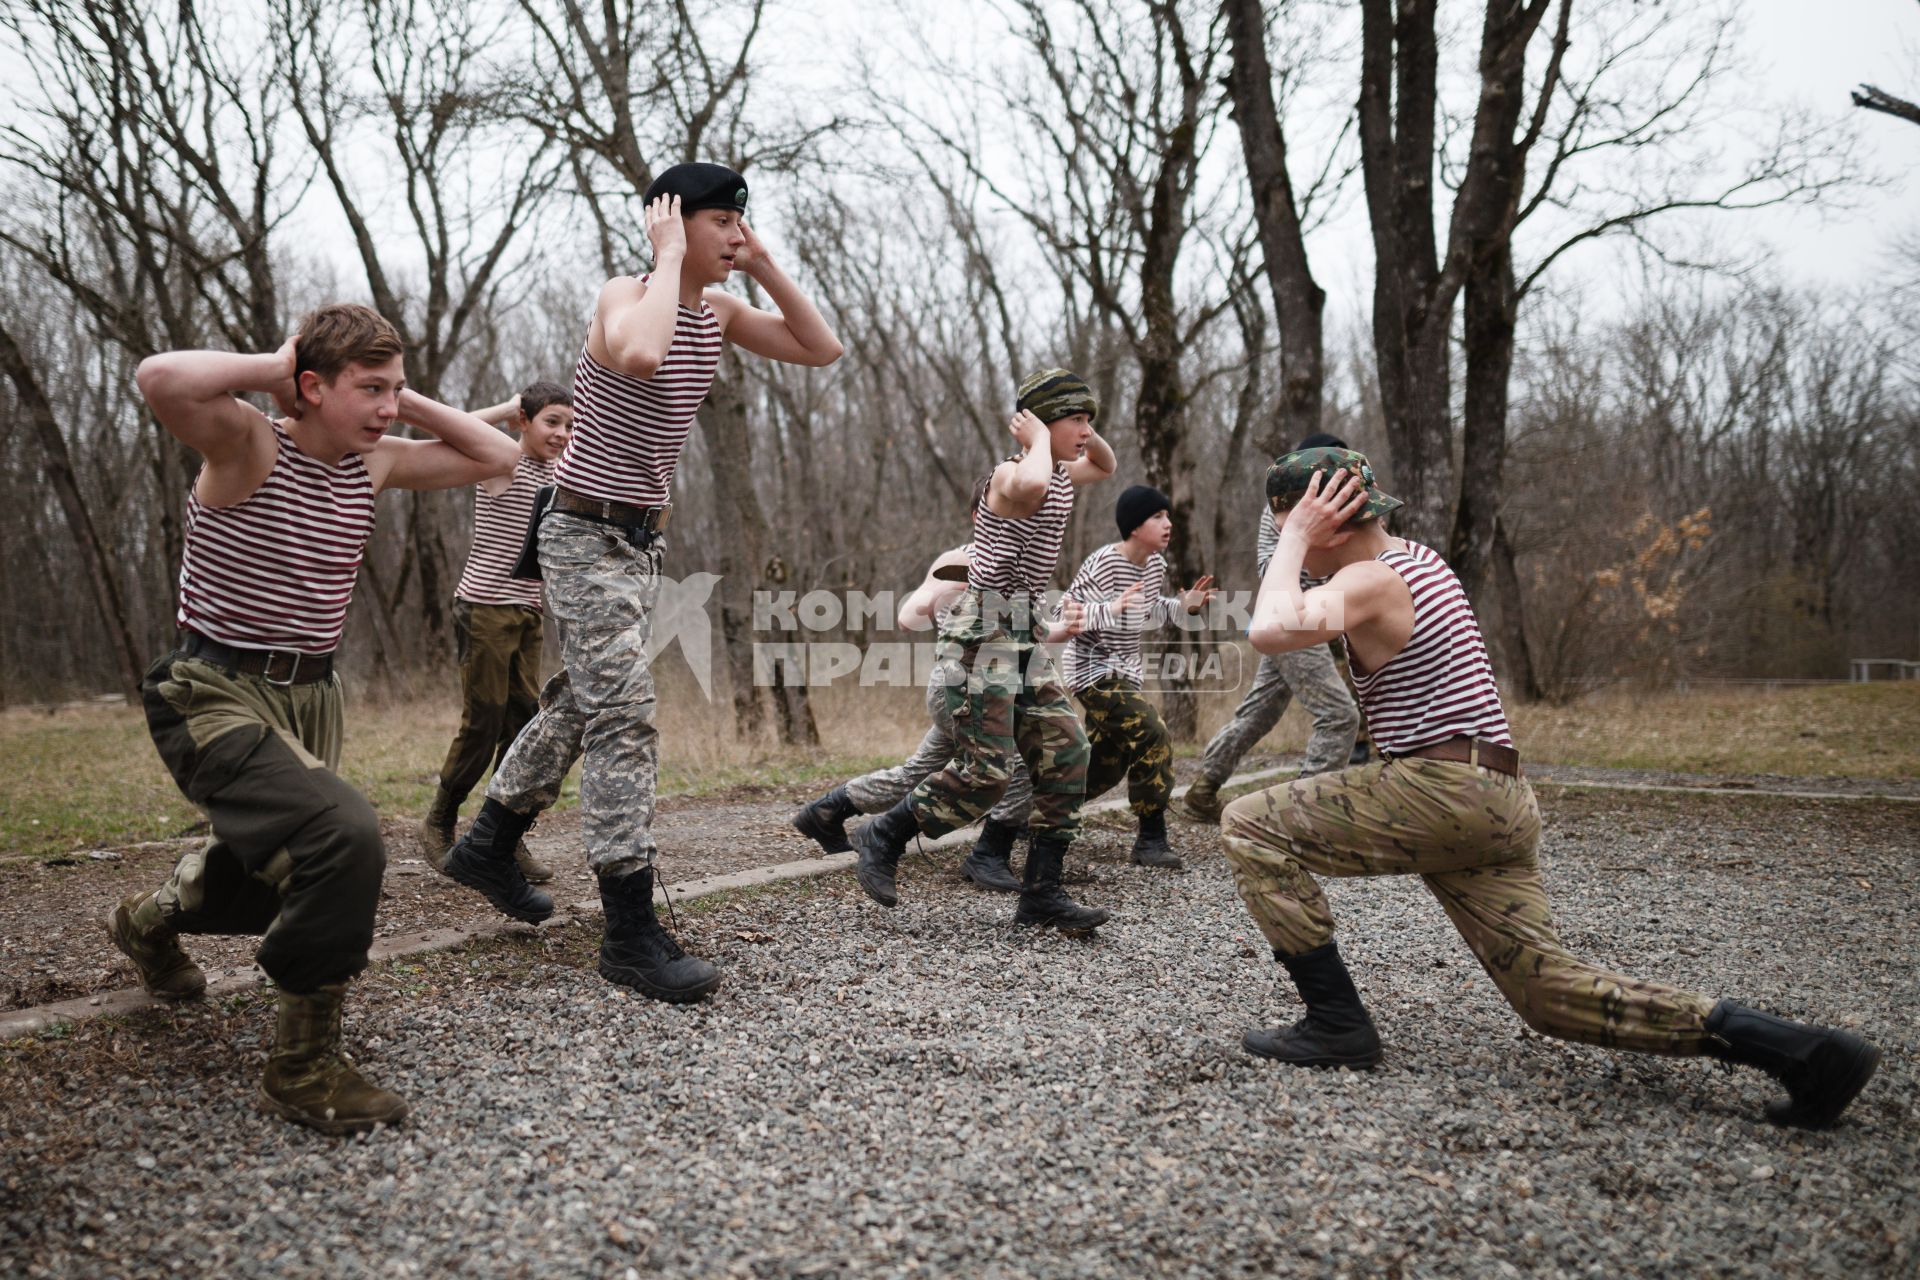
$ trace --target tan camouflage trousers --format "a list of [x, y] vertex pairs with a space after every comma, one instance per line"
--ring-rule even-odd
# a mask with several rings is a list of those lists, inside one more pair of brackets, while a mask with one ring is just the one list
[[1127, 779], [1130, 810], [1139, 818], [1164, 811], [1170, 803], [1174, 781], [1170, 736], [1156, 707], [1135, 688], [1117, 676], [1109, 676], [1085, 687], [1076, 694], [1085, 711], [1085, 726], [1090, 748], [1085, 799], [1092, 800]]
[[960, 599], [941, 634], [938, 653], [957, 678], [945, 691], [945, 707], [955, 731], [955, 754], [946, 767], [922, 780], [911, 793], [912, 810], [921, 832], [936, 837], [976, 822], [1001, 799], [1010, 782], [1010, 761], [1017, 752], [1026, 765], [1033, 794], [1029, 827], [1035, 840], [1052, 835], [1069, 841], [1078, 830], [1089, 759], [1088, 740], [1061, 679], [1026, 625], [1008, 625], [1000, 619], [1024, 616], [1024, 610], [1009, 610], [1005, 602], [987, 602], [972, 590]]
[[542, 690], [540, 709], [499, 762], [486, 796], [522, 814], [536, 814], [554, 803], [571, 765], [584, 758], [579, 788], [589, 866], [598, 874], [618, 877], [651, 864], [656, 849], [650, 831], [656, 798], [658, 735], [654, 726], [655, 690], [647, 648], [664, 549], [658, 541], [636, 548], [620, 529], [554, 511], [543, 519], [539, 547], [548, 613], [559, 625], [565, 666]]
[[1317, 645], [1309, 648], [1260, 658], [1253, 683], [1230, 719], [1207, 744], [1199, 775], [1217, 786], [1224, 783], [1244, 756], [1279, 723], [1291, 700], [1297, 697], [1312, 717], [1313, 725], [1301, 773], [1303, 777], [1343, 767], [1348, 759], [1361, 726], [1359, 711], [1328, 645]]
[[1713, 1000], [1670, 986], [1611, 973], [1569, 953], [1559, 940], [1535, 857], [1541, 827], [1537, 805], [1528, 782], [1469, 764], [1415, 759], [1402, 759], [1305, 778], [1236, 800], [1224, 812], [1221, 834], [1239, 891], [1268, 942], [1280, 954], [1295, 956], [1331, 941], [1335, 927], [1315, 874], [1335, 877], [1419, 874], [1498, 987], [1529, 1027], [1545, 1035], [1591, 1044], [1671, 1055], [1698, 1055]]

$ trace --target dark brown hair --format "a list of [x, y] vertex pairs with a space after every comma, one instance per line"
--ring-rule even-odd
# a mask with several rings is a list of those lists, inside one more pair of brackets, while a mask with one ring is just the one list
[[555, 404], [570, 407], [574, 404], [570, 389], [552, 381], [540, 380], [530, 384], [519, 393], [519, 404], [522, 415], [529, 423], [539, 412]]
[[393, 325], [371, 308], [358, 304], [341, 303], [323, 306], [308, 314], [299, 324], [296, 346], [296, 384], [300, 375], [310, 369], [330, 384], [349, 364], [378, 365], [404, 354], [404, 343]]

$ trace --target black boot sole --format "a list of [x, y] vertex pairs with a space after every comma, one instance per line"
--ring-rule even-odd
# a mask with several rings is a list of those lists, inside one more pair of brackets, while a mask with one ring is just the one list
[[602, 957], [598, 963], [598, 972], [609, 982], [636, 990], [658, 1001], [677, 1004], [694, 1003], [706, 997], [721, 985], [723, 975], [717, 971], [705, 982], [689, 987], [665, 987], [647, 980], [639, 969], [613, 964]]
[[1383, 1059], [1383, 1050], [1376, 1046], [1370, 1053], [1340, 1054], [1324, 1052], [1301, 1056], [1288, 1055], [1267, 1044], [1263, 1039], [1255, 1039], [1259, 1032], [1250, 1032], [1243, 1035], [1242, 1046], [1248, 1053], [1264, 1059], [1309, 1068], [1337, 1068], [1370, 1069], [1378, 1065]]
[[844, 829], [844, 824], [836, 828], [818, 819], [810, 806], [802, 808], [791, 820], [791, 824], [796, 831], [815, 842], [827, 853], [838, 853], [852, 851], [853, 847]]
[[1777, 1125], [1819, 1129], [1833, 1126], [1874, 1075], [1882, 1055], [1880, 1049], [1849, 1033], [1835, 1032], [1836, 1038], [1845, 1037], [1839, 1048], [1844, 1061], [1832, 1074], [1823, 1093], [1826, 1104], [1811, 1112], [1803, 1111], [1792, 1102], [1770, 1104], [1767, 1109], [1768, 1118]]
[[459, 851], [458, 847], [448, 858], [444, 872], [449, 878], [481, 894], [497, 910], [511, 918], [525, 923], [540, 924], [554, 915], [554, 905], [548, 897], [544, 908], [521, 906], [506, 897], [502, 890], [484, 877], [472, 874], [455, 861]]
[[1024, 918], [1017, 912], [1013, 922], [1019, 927], [1055, 928], [1065, 936], [1078, 937], [1091, 936], [1100, 926], [1111, 920], [1111, 913], [1101, 909], [1094, 909], [1100, 917], [1090, 923], [1080, 922], [1066, 922], [1053, 916]]

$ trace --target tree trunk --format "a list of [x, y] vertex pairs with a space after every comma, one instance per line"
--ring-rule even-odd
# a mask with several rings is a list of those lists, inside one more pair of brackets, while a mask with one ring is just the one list
[[120, 587], [114, 571], [114, 554], [98, 529], [81, 493], [72, 460], [51, 404], [24, 353], [4, 324], [0, 324], [0, 368], [14, 388], [19, 410], [32, 426], [46, 459], [46, 480], [55, 491], [85, 564], [89, 586], [118, 666], [123, 690], [131, 697], [136, 695], [141, 682], [142, 664], [133, 643]]
[[1499, 624], [1496, 643], [1504, 658], [1509, 687], [1520, 700], [1530, 702], [1542, 700], [1544, 692], [1534, 667], [1525, 622], [1524, 598], [1504, 522], [1495, 517], [1492, 542], [1493, 579]]
[[1224, 8], [1232, 45], [1232, 62], [1228, 82], [1253, 198], [1255, 219], [1280, 329], [1281, 382], [1279, 410], [1273, 435], [1264, 442], [1275, 455], [1322, 428], [1324, 382], [1323, 315], [1326, 295], [1313, 278], [1288, 168], [1286, 144], [1272, 92], [1272, 72], [1265, 45], [1266, 29], [1261, 0], [1225, 0]]

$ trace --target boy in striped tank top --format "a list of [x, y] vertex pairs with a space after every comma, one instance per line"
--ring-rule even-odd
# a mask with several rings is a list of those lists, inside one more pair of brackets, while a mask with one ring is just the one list
[[[206, 979], [178, 944], [179, 933], [264, 934], [256, 961], [278, 987], [278, 1025], [262, 1083], [263, 1104], [274, 1113], [332, 1134], [361, 1130], [405, 1117], [405, 1101], [365, 1080], [341, 1052], [340, 1017], [345, 986], [367, 963], [385, 860], [377, 817], [364, 797], [337, 775], [342, 739], [342, 693], [332, 665], [380, 490], [458, 488], [511, 469], [515, 447], [488, 424], [406, 389], [400, 337], [390, 324], [365, 306], [323, 306], [273, 355], [177, 351], [143, 360], [137, 381], [159, 423], [205, 459], [192, 487], [179, 590], [181, 645], [154, 663], [141, 686], [146, 715], [159, 754], [181, 788], [208, 815], [213, 839], [184, 856], [162, 888], [123, 900], [108, 918], [109, 932], [151, 994], [174, 1000], [202, 994]], [[273, 420], [233, 396], [248, 391], [269, 393], [286, 416]], [[411, 441], [387, 434], [400, 421], [437, 438]]]
[[[538, 553], [548, 612], [560, 626], [564, 667], [542, 692], [541, 707], [495, 769], [480, 813], [449, 854], [444, 871], [514, 918], [536, 923], [552, 915], [552, 899], [528, 884], [514, 853], [539, 813], [553, 804], [572, 764], [583, 759], [580, 794], [588, 862], [598, 878], [606, 925], [597, 968], [604, 977], [666, 1002], [697, 1001], [720, 985], [716, 967], [684, 952], [655, 916], [652, 833], [657, 761], [653, 682], [647, 645], [665, 550], [662, 541], [678, 459], [728, 343], [765, 358], [814, 366], [832, 364], [842, 347], [814, 306], [776, 264], [743, 219], [748, 191], [741, 175], [719, 164], [680, 164], [663, 171], [646, 191], [646, 223], [656, 262], [651, 276], [609, 280], [601, 291], [574, 375], [574, 432], [556, 466], [554, 504], [538, 517]], [[718, 288], [738, 267], [779, 307], [765, 312]]]
[[[538, 489], [553, 482], [554, 464], [570, 438], [573, 415], [571, 392], [556, 383], [538, 380], [509, 401], [476, 412], [484, 422], [512, 426], [519, 434], [520, 455], [513, 472], [488, 478], [475, 487], [474, 538], [453, 602], [462, 691], [462, 720], [441, 769], [436, 795], [419, 831], [427, 858], [437, 871], [444, 868], [459, 809], [490, 764], [496, 765], [537, 710], [544, 624], [539, 582], [512, 578]], [[551, 880], [551, 872], [520, 843], [516, 855], [523, 874], [533, 884]]]
[[1169, 571], [1163, 554], [1171, 539], [1170, 499], [1156, 488], [1135, 484], [1121, 495], [1114, 510], [1122, 541], [1099, 548], [1083, 564], [1065, 593], [1086, 608], [1086, 628], [1067, 643], [1062, 675], [1083, 707], [1091, 753], [1085, 797], [1091, 800], [1127, 779], [1129, 804], [1140, 825], [1130, 857], [1138, 865], [1177, 869], [1184, 864], [1166, 841], [1166, 812], [1174, 785], [1171, 739], [1156, 707], [1140, 694], [1145, 680], [1140, 638], [1145, 628], [1171, 623], [1177, 615], [1198, 613], [1212, 597], [1212, 578], [1204, 576], [1189, 590], [1176, 596], [1165, 594]]
[[[1256, 603], [1250, 639], [1262, 653], [1286, 652], [1345, 636], [1362, 705], [1383, 762], [1300, 780], [1237, 800], [1224, 811], [1223, 838], [1241, 895], [1300, 994], [1307, 1013], [1290, 1028], [1248, 1032], [1243, 1043], [1255, 1054], [1299, 1065], [1368, 1067], [1381, 1059], [1381, 1042], [1335, 946], [1331, 916], [1314, 876], [1420, 875], [1502, 992], [1529, 1027], [1547, 1036], [1674, 1057], [1704, 1055], [1761, 1069], [1785, 1084], [1789, 1097], [1768, 1109], [1775, 1121], [1815, 1127], [1832, 1123], [1866, 1084], [1880, 1052], [1850, 1032], [1797, 1023], [1658, 982], [1617, 975], [1573, 955], [1560, 943], [1535, 857], [1541, 827], [1537, 803], [1520, 767], [1477, 623], [1456, 576], [1431, 549], [1387, 534], [1378, 517], [1401, 504], [1378, 490], [1364, 456], [1336, 448], [1287, 454], [1268, 473], [1268, 494], [1280, 528], [1277, 548]], [[1331, 580], [1303, 593], [1301, 571]]]
[[960, 679], [945, 690], [945, 706], [956, 731], [955, 757], [945, 768], [921, 781], [910, 794], [852, 834], [858, 879], [865, 893], [885, 907], [897, 905], [897, 864], [913, 834], [941, 835], [976, 821], [1000, 799], [1008, 784], [1010, 756], [1023, 756], [1032, 784], [1031, 840], [1015, 922], [1082, 932], [1098, 927], [1110, 913], [1076, 904], [1060, 886], [1065, 853], [1078, 827], [1088, 759], [1087, 739], [1065, 690], [1038, 647], [1078, 629], [1084, 611], [1070, 600], [1051, 624], [1038, 616], [1061, 549], [1076, 486], [1106, 479], [1116, 467], [1111, 449], [1092, 429], [1098, 402], [1084, 380], [1064, 369], [1047, 369], [1022, 381], [1010, 430], [1022, 447], [1022, 454], [996, 468], [976, 512], [967, 585], [941, 633], [941, 652]]

